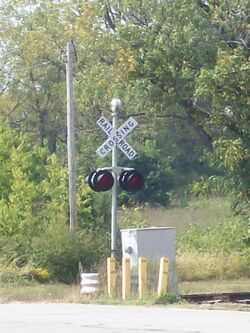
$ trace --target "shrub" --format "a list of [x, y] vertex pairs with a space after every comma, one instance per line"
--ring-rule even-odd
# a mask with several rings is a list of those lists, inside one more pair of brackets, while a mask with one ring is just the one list
[[1, 263], [0, 270], [0, 283], [7, 283], [24, 284], [33, 279], [33, 273], [31, 273], [35, 271], [35, 268], [29, 265], [26, 265], [22, 267], [19, 267], [18, 263], [14, 262], [8, 265]]
[[248, 227], [245, 221], [238, 218], [239, 219], [228, 220], [220, 222], [215, 224], [205, 225], [204, 224], [200, 225], [190, 225], [188, 229], [177, 240], [179, 253], [187, 251], [195, 251], [207, 253], [229, 253], [233, 251], [242, 252], [247, 248], [246, 240], [246, 236], [248, 232]]
[[[68, 195], [67, 170], [59, 161], [55, 154], [50, 155], [47, 146], [41, 147], [34, 145], [30, 137], [16, 132], [3, 124], [0, 128], [0, 164], [1, 168], [0, 181], [0, 257], [4, 265], [9, 267], [5, 275], [7, 280], [15, 280], [22, 268], [31, 266], [30, 276], [40, 281], [52, 278], [65, 282], [71, 282], [76, 279], [79, 261], [83, 263], [84, 268], [88, 269], [98, 264], [100, 257], [106, 246], [106, 236], [107, 222], [109, 214], [106, 209], [107, 196], [94, 195], [93, 191], [88, 190], [86, 185], [79, 178], [78, 191], [78, 205], [79, 227], [81, 231], [72, 237], [67, 223], [68, 217]], [[49, 278], [41, 267], [51, 272]]]
[[80, 231], [73, 236], [70, 232], [68, 226], [63, 223], [59, 223], [54, 225], [49, 225], [47, 229], [43, 235], [33, 240], [32, 245], [32, 262], [47, 269], [50, 273], [52, 278], [58, 281], [58, 282], [71, 283], [76, 281], [79, 270], [79, 263], [80, 261], [84, 270], [90, 270], [94, 268], [98, 265], [100, 258], [107, 248], [107, 238], [106, 234], [97, 233], [93, 231], [85, 230]]
[[47, 269], [42, 267], [36, 267], [31, 270], [28, 276], [29, 279], [33, 279], [39, 282], [45, 282], [49, 280], [49, 275], [50, 275]]

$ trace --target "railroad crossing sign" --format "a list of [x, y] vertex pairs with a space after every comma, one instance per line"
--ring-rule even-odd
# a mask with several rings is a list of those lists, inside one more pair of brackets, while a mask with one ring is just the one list
[[131, 145], [128, 144], [125, 138], [138, 124], [136, 120], [132, 117], [129, 117], [116, 131], [108, 120], [103, 116], [97, 120], [97, 124], [108, 136], [108, 138], [96, 151], [99, 157], [104, 158], [108, 153], [112, 151], [113, 147], [116, 145], [130, 160], [134, 159], [137, 154]]

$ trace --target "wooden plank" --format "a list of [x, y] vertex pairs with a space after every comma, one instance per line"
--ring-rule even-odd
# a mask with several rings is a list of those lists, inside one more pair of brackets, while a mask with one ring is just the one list
[[115, 289], [116, 271], [116, 261], [114, 257], [109, 257], [111, 258], [107, 258], [107, 275], [108, 293], [109, 295], [113, 295], [115, 293]]
[[163, 296], [167, 294], [168, 278], [169, 262], [167, 257], [161, 257], [160, 262], [159, 276], [158, 287], [158, 297]]
[[122, 298], [125, 300], [130, 296], [131, 292], [131, 275], [130, 262], [130, 258], [123, 258], [122, 261]]
[[138, 275], [139, 281], [139, 299], [141, 299], [147, 295], [148, 291], [148, 265], [147, 258], [143, 257], [139, 257], [139, 277]]

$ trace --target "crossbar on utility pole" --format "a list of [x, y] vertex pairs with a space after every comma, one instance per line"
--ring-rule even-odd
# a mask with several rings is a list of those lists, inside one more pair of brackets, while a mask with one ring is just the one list
[[74, 233], [77, 227], [77, 215], [76, 192], [76, 178], [75, 155], [75, 149], [74, 126], [74, 114], [73, 91], [73, 45], [69, 42], [67, 45], [67, 51], [66, 74], [67, 98], [67, 139], [68, 161], [69, 187], [69, 196], [70, 218], [70, 230]]

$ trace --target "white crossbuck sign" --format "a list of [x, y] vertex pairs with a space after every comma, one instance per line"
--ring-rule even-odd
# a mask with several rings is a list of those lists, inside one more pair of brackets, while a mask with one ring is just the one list
[[96, 153], [102, 158], [106, 156], [113, 149], [116, 144], [120, 150], [131, 160], [137, 155], [136, 151], [130, 146], [124, 138], [138, 125], [137, 121], [132, 117], [131, 117], [126, 121], [115, 131], [113, 127], [109, 121], [103, 116], [98, 119], [97, 123], [100, 128], [108, 135], [108, 139], [96, 150]]

